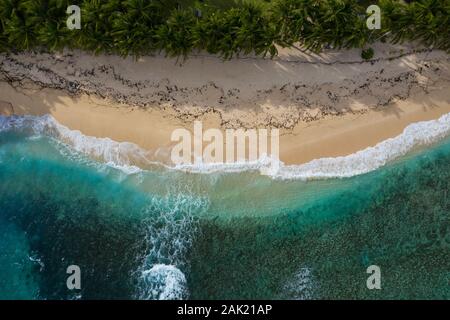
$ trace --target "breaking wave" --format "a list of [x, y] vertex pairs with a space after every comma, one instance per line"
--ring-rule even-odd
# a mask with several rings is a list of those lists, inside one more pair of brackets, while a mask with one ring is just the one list
[[137, 298], [148, 300], [178, 300], [188, 298], [189, 294], [184, 273], [188, 270], [190, 264], [186, 260], [186, 255], [192, 244], [193, 239], [197, 231], [196, 222], [194, 218], [194, 213], [200, 213], [209, 207], [209, 198], [191, 194], [187, 186], [173, 187], [165, 197], [154, 197], [146, 210], [148, 218], [144, 221], [147, 236], [146, 241], [148, 248], [140, 268], [137, 272], [138, 283]]
[[351, 177], [373, 171], [405, 155], [416, 148], [433, 144], [446, 137], [450, 134], [450, 112], [435, 120], [419, 122], [411, 124], [404, 129], [403, 133], [396, 137], [385, 140], [373, 147], [370, 147], [347, 156], [332, 158], [326, 158], [318, 159], [302, 165], [282, 166], [279, 171], [274, 173], [274, 177], [285, 179], [315, 179]]
[[[39, 136], [43, 135], [54, 139], [58, 142], [66, 144], [74, 151], [84, 154], [101, 161], [112, 167], [119, 169], [130, 174], [141, 171], [140, 167], [150, 164], [149, 157], [151, 153], [139, 147], [135, 144], [127, 142], [117, 142], [109, 138], [99, 138], [85, 135], [77, 130], [72, 130], [58, 123], [51, 115], [35, 116], [26, 115], [24, 116], [0, 116], [0, 132], [11, 131], [18, 131], [33, 136]], [[60, 150], [67, 156], [77, 156], [72, 154], [68, 155], [67, 150]]]
[[197, 173], [259, 171], [262, 175], [266, 175], [276, 179], [295, 179], [306, 180], [350, 177], [370, 172], [379, 168], [405, 155], [416, 148], [432, 144], [450, 135], [450, 113], [435, 120], [414, 123], [406, 127], [402, 134], [396, 137], [388, 139], [376, 145], [346, 156], [317, 159], [301, 165], [284, 165], [281, 161], [265, 156], [254, 162], [201, 164], [170, 166], [157, 159], [158, 150], [154, 152], [147, 151], [132, 143], [126, 142], [117, 142], [108, 138], [98, 138], [84, 135], [79, 131], [70, 129], [60, 124], [51, 115], [41, 116], [14, 116], [8, 117], [0, 116], [0, 132], [8, 130], [19, 130], [36, 135], [47, 135], [68, 145], [76, 151], [83, 153], [100, 160], [127, 173], [136, 173], [143, 169], [149, 169], [156, 166], [172, 170], [176, 170]]
[[185, 275], [180, 270], [174, 266], [170, 265], [156, 264], [151, 269], [142, 271], [142, 281], [145, 283], [144, 288], [140, 293], [140, 298], [147, 300], [182, 300], [186, 298], [188, 293]]

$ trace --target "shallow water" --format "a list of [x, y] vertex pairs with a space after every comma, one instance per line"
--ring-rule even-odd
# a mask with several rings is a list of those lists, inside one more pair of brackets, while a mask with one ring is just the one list
[[[0, 130], [0, 299], [94, 299], [98, 298], [153, 299], [194, 299], [267, 298], [290, 299], [333, 298], [428, 298], [449, 299], [450, 257], [450, 200], [448, 196], [450, 181], [450, 138], [416, 151], [377, 170], [349, 178], [310, 181], [273, 179], [256, 171], [204, 174], [180, 172], [159, 167], [131, 173], [89, 158], [44, 130], [28, 130], [26, 126], [16, 130]], [[82, 275], [82, 290], [69, 291], [66, 286], [66, 268], [72, 264], [80, 266]], [[368, 290], [366, 286], [366, 268], [373, 264], [380, 266], [382, 273], [382, 290]]]

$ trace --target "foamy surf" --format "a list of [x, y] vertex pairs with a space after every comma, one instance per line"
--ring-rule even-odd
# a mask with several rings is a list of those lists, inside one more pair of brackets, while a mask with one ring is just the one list
[[314, 292], [313, 277], [311, 269], [306, 267], [302, 267], [294, 275], [284, 286], [282, 291], [289, 299], [298, 300], [309, 300], [313, 299]]
[[144, 300], [182, 300], [187, 298], [188, 291], [187, 288], [187, 282], [184, 274], [179, 269], [172, 265], [157, 264], [150, 269], [142, 272], [141, 279], [145, 284], [145, 289], [140, 294], [140, 298]]
[[411, 124], [404, 129], [403, 133], [396, 137], [385, 140], [373, 147], [370, 147], [347, 156], [324, 158], [317, 159], [301, 165], [287, 165], [276, 159], [265, 156], [254, 162], [233, 163], [227, 164], [220, 163], [189, 165], [180, 165], [175, 167], [175, 169], [191, 172], [200, 173], [229, 172], [252, 171], [259, 171], [262, 175], [266, 175], [276, 179], [287, 179], [308, 180], [338, 178], [345, 178], [363, 174], [373, 171], [405, 155], [416, 148], [433, 144], [450, 135], [450, 113], [442, 116], [436, 120], [419, 122]]
[[450, 112], [435, 120], [419, 122], [411, 124], [404, 129], [403, 133], [396, 137], [388, 139], [376, 145], [347, 156], [332, 158], [326, 158], [318, 159], [302, 165], [281, 166], [279, 171], [274, 174], [273, 177], [284, 179], [301, 179], [305, 180], [310, 179], [345, 178], [367, 173], [375, 170], [405, 155], [416, 148], [433, 144], [446, 137], [450, 134]]
[[[24, 115], [26, 116], [0, 116], [0, 132], [13, 131], [19, 131], [34, 137], [43, 135], [57, 140], [57, 141], [65, 144], [75, 151], [101, 161], [110, 166], [120, 170], [128, 174], [138, 173], [142, 170], [138, 165], [142, 166], [151, 164], [148, 159], [150, 152], [144, 150], [133, 143], [125, 142], [118, 142], [108, 138], [99, 138], [85, 135], [77, 130], [72, 130], [58, 123], [52, 115], [36, 116]], [[68, 156], [66, 152], [64, 155]]]
[[144, 223], [146, 228], [146, 240], [148, 248], [141, 267], [137, 271], [138, 277], [137, 298], [144, 300], [176, 300], [187, 299], [189, 295], [185, 274], [180, 269], [185, 270], [189, 269], [189, 263], [186, 259], [186, 255], [191, 246], [197, 230], [194, 215], [206, 210], [209, 206], [209, 199], [191, 194], [187, 186], [181, 185], [169, 190], [166, 196], [162, 197], [153, 196], [145, 212], [146, 218]]
[[72, 130], [60, 124], [50, 115], [40, 116], [12, 116], [8, 117], [0, 116], [0, 132], [11, 130], [19, 130], [39, 135], [47, 135], [69, 145], [74, 150], [100, 160], [111, 166], [131, 174], [157, 166], [172, 170], [203, 174], [223, 172], [230, 173], [249, 171], [256, 171], [263, 175], [276, 179], [291, 179], [308, 180], [338, 178], [345, 178], [363, 174], [373, 171], [407, 154], [416, 148], [433, 144], [450, 135], [450, 112], [435, 120], [414, 123], [407, 126], [399, 136], [385, 140], [372, 147], [367, 148], [347, 156], [317, 159], [301, 165], [286, 165], [279, 160], [264, 156], [257, 161], [236, 163], [207, 163], [171, 166], [167, 164], [154, 160], [154, 153], [147, 151], [132, 143], [115, 141], [109, 138], [99, 138], [83, 135], [79, 130]]

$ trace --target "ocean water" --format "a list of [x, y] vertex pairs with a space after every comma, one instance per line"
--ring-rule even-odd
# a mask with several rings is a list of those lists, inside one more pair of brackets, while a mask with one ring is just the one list
[[[332, 299], [450, 299], [450, 146], [448, 117], [439, 122], [422, 123], [408, 128], [404, 135], [351, 157], [320, 160], [306, 166], [284, 167], [276, 174], [262, 174], [259, 166], [243, 170], [178, 170], [148, 163], [134, 145], [87, 137], [59, 125], [50, 117], [0, 117], [0, 299]], [[368, 290], [366, 268], [374, 264], [381, 268], [381, 290]], [[66, 268], [77, 264], [81, 270], [81, 290], [68, 290]], [[145, 163], [142, 170], [132, 165]]]

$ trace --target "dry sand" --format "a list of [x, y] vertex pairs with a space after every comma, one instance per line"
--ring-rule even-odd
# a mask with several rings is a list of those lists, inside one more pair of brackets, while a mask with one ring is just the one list
[[401, 133], [408, 124], [419, 121], [435, 119], [450, 111], [450, 58], [445, 52], [425, 50], [414, 52], [410, 46], [396, 47], [380, 45], [376, 50], [378, 55], [373, 62], [361, 62], [356, 51], [328, 52], [320, 56], [308, 56], [293, 50], [285, 51], [275, 60], [248, 57], [224, 62], [215, 57], [199, 55], [182, 62], [158, 56], [144, 58], [137, 61], [110, 56], [93, 57], [79, 52], [70, 52], [59, 55], [39, 54], [0, 55], [0, 114], [52, 114], [59, 122], [68, 127], [96, 137], [109, 137], [117, 141], [133, 142], [146, 149], [156, 151], [171, 145], [170, 137], [173, 130], [182, 127], [192, 129], [193, 119], [203, 120], [204, 127], [235, 128], [281, 128], [280, 151], [281, 160], [287, 164], [303, 163], [316, 158], [345, 155], [355, 152]]

